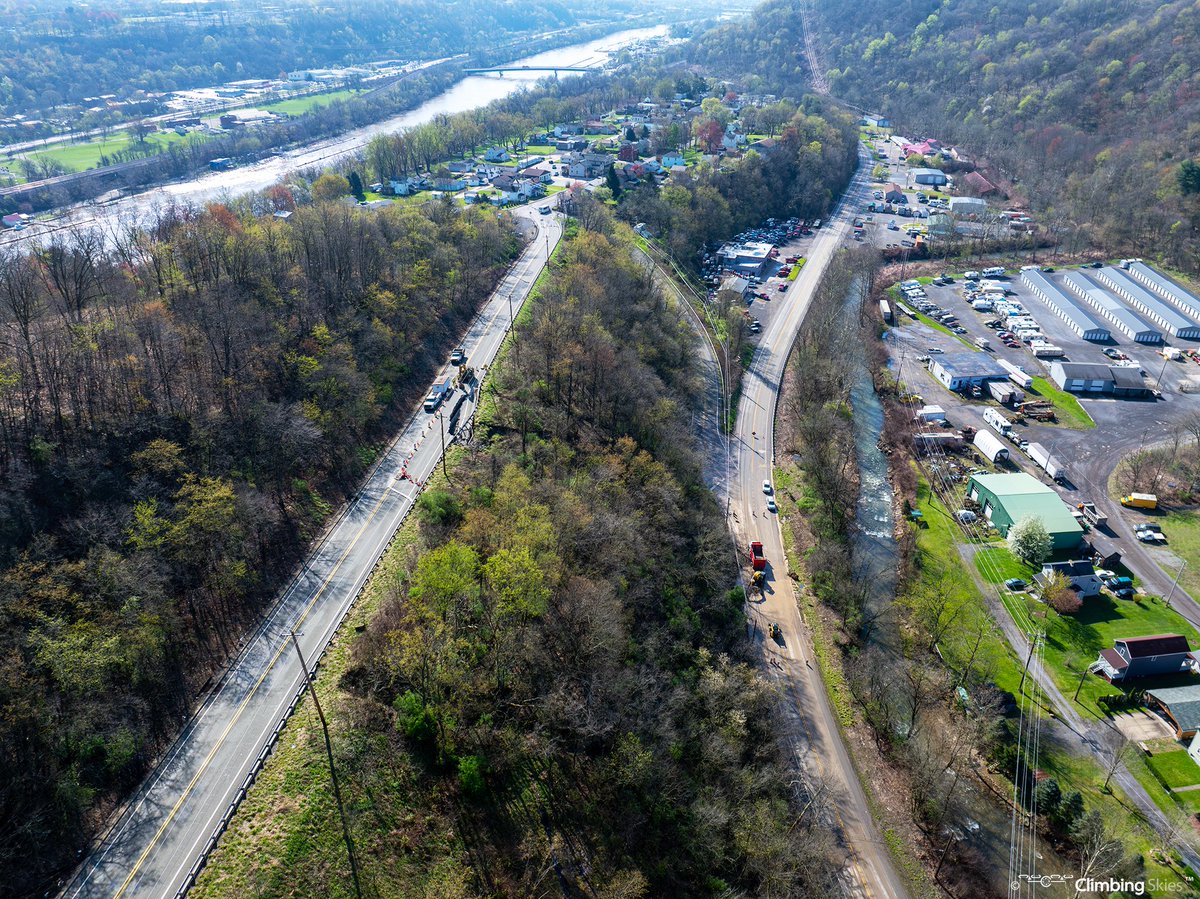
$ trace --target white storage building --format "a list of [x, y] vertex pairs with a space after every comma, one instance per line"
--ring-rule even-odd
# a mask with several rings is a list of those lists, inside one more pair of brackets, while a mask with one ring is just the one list
[[1134, 262], [1129, 265], [1127, 270], [1131, 276], [1146, 285], [1150, 290], [1166, 299], [1194, 320], [1200, 321], [1200, 299], [1173, 281], [1142, 262]]
[[1038, 270], [1022, 271], [1021, 279], [1037, 297], [1068, 324], [1074, 332], [1085, 340], [1105, 342], [1111, 340], [1111, 332], [1105, 327], [1077, 301], [1066, 293]]
[[1109, 266], [1097, 271], [1097, 278], [1137, 310], [1171, 334], [1182, 339], [1200, 340], [1200, 325], [1188, 318], [1161, 299], [1148, 291], [1123, 271]]
[[1112, 322], [1120, 331], [1138, 343], [1151, 344], [1161, 344], [1163, 340], [1162, 333], [1139, 315], [1128, 308], [1113, 296], [1100, 288], [1079, 272], [1069, 272], [1062, 277], [1064, 283], [1093, 307], [1105, 318]]

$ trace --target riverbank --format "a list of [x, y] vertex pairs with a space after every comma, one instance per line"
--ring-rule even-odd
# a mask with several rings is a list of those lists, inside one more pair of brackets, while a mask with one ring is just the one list
[[[185, 180], [169, 180], [165, 175], [158, 187], [127, 194], [99, 206], [84, 202], [63, 209], [52, 218], [40, 221], [21, 232], [4, 232], [0, 245], [11, 245], [46, 236], [64, 228], [97, 227], [105, 231], [127, 220], [144, 221], [161, 208], [171, 205], [203, 204], [266, 189], [294, 172], [307, 169], [326, 168], [361, 152], [373, 137], [424, 124], [439, 116], [472, 110], [506, 97], [537, 82], [544, 72], [517, 72], [500, 77], [467, 76], [449, 71], [426, 93], [418, 95], [415, 81], [401, 82], [414, 91], [403, 111], [379, 121], [349, 122], [342, 113], [351, 106], [345, 102], [319, 109], [311, 115], [342, 119], [344, 125], [335, 136], [324, 137], [281, 151], [274, 151], [258, 161], [219, 172], [207, 172]], [[582, 59], [598, 66], [629, 46], [645, 39], [667, 35], [667, 25], [658, 26], [619, 31], [581, 43], [574, 43], [511, 61], [505, 65], [537, 67], [578, 64]], [[105, 185], [105, 193], [114, 187]]]

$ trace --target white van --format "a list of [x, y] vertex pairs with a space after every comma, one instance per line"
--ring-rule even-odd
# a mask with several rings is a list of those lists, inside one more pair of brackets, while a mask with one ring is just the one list
[[982, 271], [984, 277], [989, 278], [1002, 277], [1005, 273], [1005, 269], [1002, 267], [990, 267]]

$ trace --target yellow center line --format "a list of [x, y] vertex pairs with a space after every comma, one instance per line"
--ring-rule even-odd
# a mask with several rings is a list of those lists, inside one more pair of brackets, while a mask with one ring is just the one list
[[[265, 679], [270, 674], [286, 647], [282, 642], [274, 655], [234, 714], [216, 742], [152, 839], [141, 854], [114, 897], [118, 899], [124, 894], [190, 794], [250, 702]], [[389, 493], [384, 491], [353, 539], [343, 552], [298, 620], [297, 626], [301, 625], [325, 591], [349, 554], [354, 549], [365, 530], [371, 523]]]

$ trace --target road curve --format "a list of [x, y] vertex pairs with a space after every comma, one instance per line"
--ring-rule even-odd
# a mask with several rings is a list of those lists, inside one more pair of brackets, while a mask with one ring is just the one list
[[[753, 639], [763, 655], [766, 670], [784, 695], [790, 742], [800, 768], [825, 787], [837, 830], [849, 853], [850, 894], [871, 899], [907, 899], [908, 892], [875, 825], [864, 791], [843, 741], [813, 655], [811, 640], [801, 616], [792, 580], [788, 577], [782, 530], [777, 517], [767, 512], [762, 487], [763, 480], [773, 480], [773, 431], [777, 400], [786, 362], [824, 271], [847, 235], [854, 211], [866, 193], [866, 162], [861, 158], [858, 172], [827, 224], [817, 231], [801, 273], [788, 287], [764, 331], [750, 368], [744, 374], [731, 455], [734, 467], [727, 481], [732, 528], [744, 552], [751, 539], [762, 540], [768, 562], [766, 592], [748, 603]], [[778, 640], [768, 637], [770, 624], [778, 624], [782, 632]]]
[[[442, 454], [439, 416], [416, 410], [355, 496], [342, 510], [267, 618], [250, 638], [227, 672], [126, 806], [101, 843], [83, 863], [61, 894], [64, 899], [118, 899], [122, 897], [172, 897], [190, 885], [228, 812], [244, 795], [248, 778], [292, 707], [303, 680], [302, 669], [286, 638], [291, 628], [301, 632], [300, 642], [310, 667], [317, 663], [419, 493], [420, 486], [436, 467]], [[508, 331], [511, 314], [519, 310], [562, 233], [561, 218], [525, 207], [515, 211], [532, 222], [537, 232], [471, 325], [462, 343], [476, 371], [490, 366]], [[459, 416], [464, 423], [474, 413], [475, 395], [467, 395]], [[442, 408], [447, 412], [463, 393], [456, 391]], [[437, 378], [454, 376], [449, 366]]]

